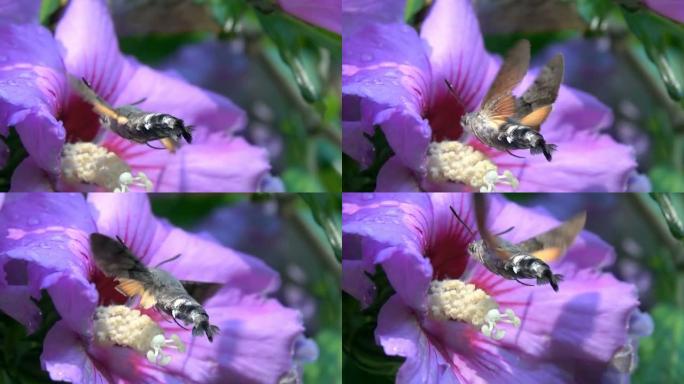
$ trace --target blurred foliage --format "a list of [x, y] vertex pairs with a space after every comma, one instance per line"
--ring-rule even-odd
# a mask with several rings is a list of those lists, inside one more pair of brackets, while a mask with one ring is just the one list
[[680, 363], [684, 360], [684, 316], [684, 310], [667, 304], [662, 304], [654, 308], [650, 313], [656, 325], [652, 336], [642, 340], [639, 348], [640, 360], [639, 368], [633, 377], [633, 383], [678, 383], [684, 375], [684, 364]]
[[43, 341], [50, 328], [60, 319], [47, 292], [43, 292], [41, 299], [37, 304], [42, 315], [42, 322], [34, 334], [27, 335], [27, 331], [22, 324], [0, 311], [0, 384], [18, 383], [27, 384], [52, 382], [46, 372], [42, 370], [40, 359], [43, 349]]

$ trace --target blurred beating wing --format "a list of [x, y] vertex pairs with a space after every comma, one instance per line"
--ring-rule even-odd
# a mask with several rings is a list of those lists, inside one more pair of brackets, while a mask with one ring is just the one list
[[554, 103], [556, 99], [563, 79], [564, 66], [563, 55], [557, 54], [542, 68], [541, 72], [530, 87], [524, 92], [522, 96], [516, 99], [516, 118], [522, 121], [528, 120], [523, 124], [534, 127], [538, 127], [547, 117], [550, 110], [550, 105]]
[[512, 95], [512, 91], [520, 82], [527, 72], [529, 66], [530, 56], [530, 43], [526, 40], [521, 40], [509, 50], [500, 69], [496, 76], [485, 97], [482, 104], [482, 109], [491, 115], [496, 120], [502, 120], [515, 114], [516, 103], [515, 99]]
[[117, 112], [115, 108], [114, 108], [100, 97], [95, 92], [83, 79], [78, 79], [72, 75], [68, 75], [69, 80], [71, 85], [85, 101], [92, 105], [95, 112], [102, 116], [106, 116], [115, 120], [120, 124], [123, 125], [128, 123], [128, 119]]
[[97, 233], [90, 234], [90, 244], [95, 263], [98, 267], [106, 276], [116, 278], [119, 283], [116, 289], [128, 297], [141, 296], [141, 305], [145, 308], [149, 308], [156, 303], [154, 297], [148, 290], [153, 284], [151, 272], [137, 257], [133, 255], [127, 247], [119, 241], [108, 236]]
[[532, 238], [517, 244], [525, 252], [531, 255], [548, 262], [555, 260], [563, 254], [569, 246], [571, 246], [579, 232], [583, 229], [586, 221], [586, 212], [581, 212], [562, 224], [550, 230]]
[[479, 234], [489, 250], [493, 251], [497, 256], [503, 260], [507, 260], [511, 256], [509, 252], [504, 249], [500, 244], [496, 236], [493, 235], [486, 226], [487, 205], [484, 194], [478, 193], [473, 193], [473, 200], [477, 226]]

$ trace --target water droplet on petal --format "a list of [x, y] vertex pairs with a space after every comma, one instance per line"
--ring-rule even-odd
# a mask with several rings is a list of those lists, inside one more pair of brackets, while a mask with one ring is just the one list
[[364, 62], [368, 62], [372, 61], [374, 57], [371, 54], [367, 53], [363, 53], [361, 56], [361, 60]]
[[362, 199], [365, 200], [370, 200], [374, 198], [374, 194], [372, 193], [363, 193], [362, 195]]
[[38, 224], [39, 224], [39, 220], [37, 218], [33, 217], [32, 217], [27, 220], [28, 225], [34, 226]]

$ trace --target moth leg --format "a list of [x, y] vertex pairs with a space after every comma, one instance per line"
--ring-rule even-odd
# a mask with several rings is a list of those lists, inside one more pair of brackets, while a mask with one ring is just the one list
[[173, 317], [167, 314], [161, 310], [155, 305], [154, 308], [155, 310], [165, 321], [170, 322], [173, 320]]
[[536, 286], [532, 284], [529, 284], [522, 282], [516, 278], [515, 280], [514, 278], [514, 280], [523, 285], [528, 286]]
[[511, 231], [516, 227], [512, 226], [507, 229], [499, 233], [495, 234], [496, 237], [497, 235], [497, 237], [505, 234], [510, 232]]
[[514, 157], [523, 159], [526, 157], [518, 156], [510, 152], [510, 150], [506, 149], [505, 151], [510, 155]]
[[175, 323], [180, 327], [186, 330], [190, 330], [179, 323], [176, 318], [172, 317]]
[[149, 147], [153, 149], [160, 150], [164, 150], [167, 148], [161, 147], [155, 147], [150, 144], [148, 143], [150, 142], [145, 142], [145, 144]]

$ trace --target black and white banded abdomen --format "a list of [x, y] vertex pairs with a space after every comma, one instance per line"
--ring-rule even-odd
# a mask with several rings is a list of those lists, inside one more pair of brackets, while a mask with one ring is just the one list
[[552, 152], [556, 150], [556, 145], [552, 144], [547, 144], [542, 134], [536, 130], [528, 126], [517, 124], [518, 123], [509, 122], [502, 126], [497, 137], [503, 146], [512, 149], [530, 149], [531, 154], [543, 153], [546, 159], [550, 162]]

